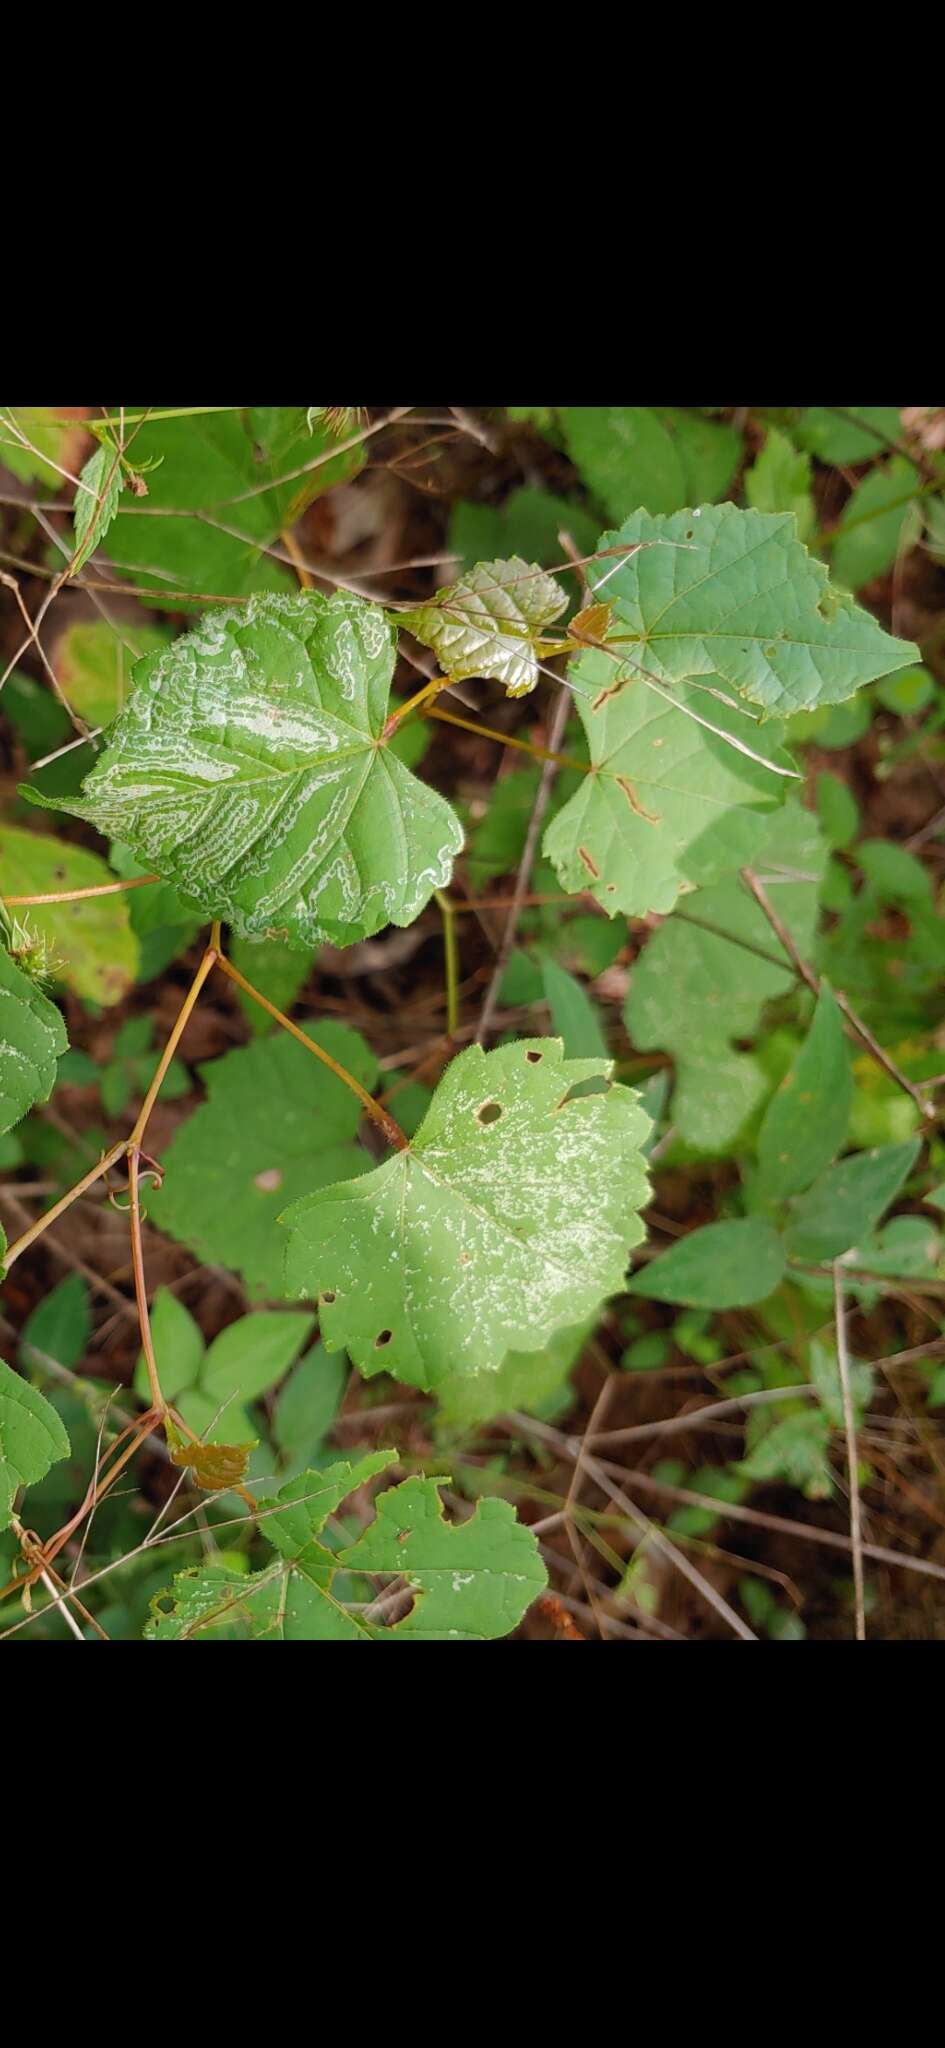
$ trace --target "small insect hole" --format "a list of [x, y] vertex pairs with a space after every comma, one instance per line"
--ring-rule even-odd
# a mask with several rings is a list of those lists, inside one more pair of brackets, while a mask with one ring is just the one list
[[503, 1113], [502, 1105], [495, 1101], [489, 1101], [480, 1106], [476, 1113], [478, 1122], [483, 1125], [491, 1125], [498, 1121]]
[[531, 1063], [538, 1063], [542, 1060], [543, 1054], [539, 1051], [529, 1049], [526, 1053], [526, 1060]]
[[383, 1329], [375, 1339], [375, 1348], [382, 1348], [389, 1344], [392, 1339], [393, 1333], [390, 1329]]
[[336, 1296], [334, 1291], [325, 1291], [319, 1296], [320, 1302], [324, 1305], [330, 1305], [335, 1302]]

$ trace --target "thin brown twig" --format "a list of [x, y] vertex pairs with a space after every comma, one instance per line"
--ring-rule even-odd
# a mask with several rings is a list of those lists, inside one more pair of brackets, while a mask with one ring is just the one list
[[833, 1274], [836, 1342], [846, 1442], [850, 1503], [850, 1522], [855, 1598], [855, 1631], [857, 1640], [866, 1640], [861, 1504], [859, 1484], [855, 1418], [853, 1405], [843, 1288], [840, 1264], [834, 1261]]

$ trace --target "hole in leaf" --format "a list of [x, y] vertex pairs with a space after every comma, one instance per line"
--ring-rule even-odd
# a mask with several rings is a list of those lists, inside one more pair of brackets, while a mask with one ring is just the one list
[[382, 1348], [392, 1341], [393, 1332], [389, 1329], [384, 1329], [380, 1331], [375, 1339], [375, 1348]]
[[600, 1076], [596, 1076], [577, 1082], [570, 1088], [556, 1108], [561, 1109], [573, 1101], [588, 1097], [601, 1095], [609, 1092], [610, 1082]]
[[690, 542], [694, 536], [694, 528], [689, 528], [685, 534], [685, 539]]
[[531, 1063], [538, 1063], [542, 1060], [543, 1055], [540, 1051], [534, 1050], [527, 1050], [526, 1055], [527, 1061]]
[[491, 1125], [498, 1121], [503, 1113], [502, 1105], [495, 1101], [486, 1101], [476, 1112], [477, 1120], [483, 1125]]
[[319, 1299], [322, 1304], [329, 1305], [334, 1303], [336, 1299], [336, 1295], [334, 1291], [325, 1291], [320, 1295]]

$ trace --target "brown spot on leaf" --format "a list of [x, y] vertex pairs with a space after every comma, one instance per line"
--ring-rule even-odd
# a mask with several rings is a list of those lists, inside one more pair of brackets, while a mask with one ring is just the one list
[[590, 854], [584, 846], [578, 846], [578, 855], [588, 872], [596, 879], [600, 879], [600, 870]]
[[631, 783], [625, 776], [619, 774], [614, 778], [621, 789], [634, 813], [646, 821], [655, 825], [660, 822], [659, 814], [650, 813], [638, 799]]

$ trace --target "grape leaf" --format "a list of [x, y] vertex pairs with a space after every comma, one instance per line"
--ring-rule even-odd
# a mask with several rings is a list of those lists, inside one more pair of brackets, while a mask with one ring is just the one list
[[[281, 1033], [204, 1064], [199, 1070], [209, 1097], [179, 1129], [163, 1154], [165, 1177], [162, 1189], [147, 1193], [149, 1219], [204, 1260], [241, 1272], [249, 1294], [278, 1300], [285, 1292], [283, 1272], [285, 1237], [275, 1221], [290, 1200], [359, 1171], [369, 1164], [368, 1156], [353, 1144], [362, 1112], [354, 1094], [300, 1044]], [[376, 1060], [360, 1036], [331, 1020], [307, 1034], [369, 1089], [378, 1077]]]
[[[119, 1001], [134, 981], [139, 949], [129, 921], [128, 907], [121, 893], [83, 901], [41, 905], [21, 913], [50, 949], [50, 971], [85, 999], [107, 1006]], [[0, 825], [0, 862], [4, 891], [10, 894], [46, 893], [95, 886], [115, 881], [106, 863], [96, 854], [46, 835]]]
[[503, 682], [510, 697], [524, 696], [535, 688], [538, 678], [538, 657], [535, 646], [545, 628], [565, 610], [569, 598], [561, 585], [535, 565], [514, 556], [506, 560], [480, 562], [459, 581], [438, 591], [429, 605], [400, 616], [400, 621], [425, 645], [433, 649], [444, 673], [456, 681], [471, 677], [493, 678]]
[[379, 1495], [376, 1517], [353, 1546], [339, 1553], [339, 1563], [354, 1571], [401, 1573], [419, 1595], [408, 1615], [390, 1631], [394, 1640], [484, 1640], [509, 1634], [549, 1581], [533, 1534], [518, 1522], [511, 1504], [496, 1498], [481, 1499], [473, 1516], [459, 1525], [446, 1523], [435, 1479], [411, 1478]]
[[[751, 860], [769, 830], [768, 813], [783, 802], [784, 784], [780, 777], [649, 689], [640, 677], [629, 680], [612, 695], [619, 666], [601, 649], [584, 652], [571, 671], [593, 767], [545, 831], [543, 850], [567, 891], [590, 891], [611, 916], [671, 910], [682, 888], [708, 882]], [[680, 686], [676, 701], [745, 744], [754, 745], [756, 728], [745, 714], [708, 698], [699, 688]]]
[[643, 546], [614, 569], [612, 562], [598, 561], [588, 565], [588, 583], [595, 590], [603, 584], [617, 614], [612, 638], [628, 656], [666, 687], [696, 676], [713, 679], [770, 714], [783, 715], [850, 698], [862, 685], [919, 660], [917, 648], [891, 636], [845, 592], [831, 586], [826, 571], [798, 540], [792, 513], [775, 515], [725, 504], [658, 518], [640, 510], [600, 540], [601, 549], [636, 542], [665, 544]]
[[7, 1132], [35, 1103], [47, 1101], [55, 1084], [58, 1058], [66, 1052], [68, 1041], [60, 1012], [19, 968], [5, 951], [0, 948], [0, 1132]]
[[[633, 1092], [610, 1081], [611, 1064], [598, 1060], [566, 1060], [559, 1040], [517, 1041], [487, 1054], [473, 1046], [452, 1062], [410, 1147], [353, 1183], [324, 1188], [291, 1205], [283, 1217], [290, 1230], [286, 1267], [287, 1293], [320, 1297], [321, 1335], [330, 1350], [343, 1344], [366, 1376], [385, 1369], [411, 1384], [431, 1387], [450, 1372], [495, 1370], [509, 1350], [537, 1352], [557, 1330], [585, 1317], [622, 1284], [629, 1250], [643, 1236], [638, 1214], [649, 1189], [639, 1149], [650, 1125]], [[601, 1092], [581, 1088], [595, 1081]]]
[[69, 1438], [58, 1414], [41, 1394], [0, 1359], [0, 1531], [9, 1526], [17, 1490], [22, 1486], [30, 1486], [43, 1478], [53, 1464], [70, 1455]]
[[755, 1216], [710, 1224], [690, 1232], [633, 1275], [626, 1292], [652, 1299], [717, 1310], [746, 1306], [764, 1300], [778, 1285], [785, 1270], [785, 1252], [781, 1238], [768, 1221]]
[[103, 444], [95, 450], [82, 469], [73, 505], [73, 517], [76, 545], [69, 572], [75, 576], [103, 540], [117, 512], [122, 485], [122, 470], [116, 451], [109, 444]]
[[[444, 1520], [436, 1480], [411, 1479], [379, 1495], [376, 1518], [352, 1547], [334, 1554], [317, 1540], [328, 1517], [347, 1496], [396, 1459], [393, 1451], [382, 1452], [301, 1474], [271, 1500], [260, 1501], [261, 1530], [280, 1554], [279, 1561], [250, 1576], [208, 1564], [177, 1574], [171, 1587], [153, 1599], [145, 1635], [148, 1640], [179, 1640], [222, 1629], [282, 1640], [381, 1640], [389, 1637], [422, 1640], [486, 1640], [508, 1634], [548, 1582], [535, 1539], [506, 1502], [486, 1498], [469, 1520], [454, 1526]], [[338, 1600], [336, 1589], [352, 1570], [402, 1577], [418, 1596], [409, 1614], [391, 1629], [368, 1621]]]
[[[750, 1055], [735, 1051], [732, 1042], [754, 1036], [765, 1003], [794, 985], [791, 964], [777, 965], [781, 949], [763, 913], [737, 877], [687, 896], [667, 923], [651, 936], [634, 968], [624, 1014], [631, 1040], [640, 1051], [662, 1050], [672, 1054], [677, 1072], [670, 1119], [681, 1137], [703, 1150], [725, 1150], [768, 1086], [759, 1064]], [[780, 813], [757, 860], [773, 902], [803, 955], [810, 952], [816, 926], [819, 887], [827, 856], [812, 814], [792, 802]]]
[[83, 798], [46, 799], [36, 790], [23, 791], [35, 802], [88, 819], [176, 885], [183, 899], [246, 936], [284, 937], [307, 949], [326, 940], [341, 947], [372, 935], [389, 922], [410, 925], [436, 888], [448, 882], [463, 837], [455, 814], [445, 799], [414, 777], [382, 742], [396, 645], [381, 609], [357, 598], [309, 593], [290, 598], [267, 596], [251, 600], [239, 618], [217, 608], [165, 652], [136, 664], [134, 693], [83, 788]]
[[576, 1328], [560, 1330], [540, 1353], [509, 1353], [495, 1372], [450, 1375], [438, 1383], [437, 1394], [439, 1434], [470, 1430], [499, 1414], [522, 1410], [545, 1417], [551, 1409], [570, 1404], [569, 1376], [594, 1326], [593, 1318]]

